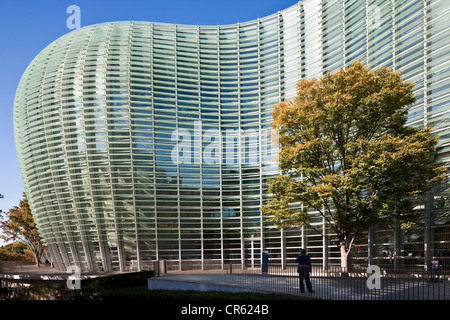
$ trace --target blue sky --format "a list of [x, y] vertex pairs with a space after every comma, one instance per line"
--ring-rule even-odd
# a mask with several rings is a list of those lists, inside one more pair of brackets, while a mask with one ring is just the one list
[[[0, 199], [0, 209], [6, 211], [19, 203], [24, 190], [19, 171], [14, 143], [13, 120], [13, 107], [15, 92], [21, 77], [27, 66], [37, 54], [49, 44], [61, 36], [71, 31], [67, 27], [66, 21], [71, 15], [65, 12], [70, 5], [77, 5], [81, 10], [81, 27], [101, 22], [133, 20], [138, 21], [150, 21], [183, 24], [204, 25], [216, 25], [231, 24], [252, 20], [272, 14], [295, 4], [297, 0], [175, 0], [69, 0], [0, 0], [0, 32], [1, 37], [0, 60], [0, 146], [1, 150], [0, 163], [0, 193], [4, 198]], [[0, 239], [0, 245], [4, 244]]]

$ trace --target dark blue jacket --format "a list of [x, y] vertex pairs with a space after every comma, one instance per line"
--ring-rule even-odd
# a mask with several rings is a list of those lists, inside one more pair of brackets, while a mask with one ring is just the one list
[[295, 262], [298, 263], [298, 272], [300, 272], [302, 270], [308, 272], [310, 272], [311, 268], [311, 262], [310, 257], [304, 254], [298, 256]]

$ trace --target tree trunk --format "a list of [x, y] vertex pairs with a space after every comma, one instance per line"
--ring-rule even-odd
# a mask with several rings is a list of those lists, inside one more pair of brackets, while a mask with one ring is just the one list
[[42, 253], [40, 249], [33, 246], [28, 246], [29, 249], [32, 253], [35, 259], [36, 263], [36, 267], [40, 267], [40, 263], [41, 263], [40, 259], [42, 255]]
[[345, 242], [341, 242], [340, 244], [341, 262], [341, 269], [342, 275], [347, 275], [348, 273], [348, 258], [349, 252], [347, 251]]

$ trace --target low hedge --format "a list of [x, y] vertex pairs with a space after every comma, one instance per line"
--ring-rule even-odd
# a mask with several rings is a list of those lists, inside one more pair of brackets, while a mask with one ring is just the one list
[[80, 289], [68, 289], [66, 281], [55, 283], [33, 285], [28, 287], [22, 286], [4, 288], [0, 288], [0, 299], [3, 300], [96, 300], [100, 298], [99, 293], [103, 291], [112, 291], [127, 288], [147, 285], [147, 279], [154, 276], [154, 271], [144, 271], [131, 273], [115, 274], [80, 280]]

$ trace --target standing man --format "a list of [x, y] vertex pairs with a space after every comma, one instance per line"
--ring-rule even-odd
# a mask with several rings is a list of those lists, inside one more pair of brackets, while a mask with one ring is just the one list
[[304, 285], [303, 281], [305, 280], [307, 288], [309, 293], [312, 293], [316, 291], [312, 290], [312, 286], [310, 281], [311, 263], [310, 257], [306, 255], [306, 250], [304, 249], [300, 249], [300, 255], [296, 258], [296, 263], [298, 263], [298, 269], [300, 285], [300, 289], [303, 294], [304, 292]]

